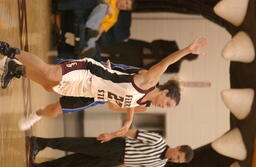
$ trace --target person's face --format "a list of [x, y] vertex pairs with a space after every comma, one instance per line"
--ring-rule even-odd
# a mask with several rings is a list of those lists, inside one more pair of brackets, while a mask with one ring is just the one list
[[176, 104], [175, 100], [171, 98], [166, 96], [166, 94], [169, 92], [165, 90], [166, 91], [161, 91], [162, 93], [158, 95], [151, 101], [153, 105], [161, 108], [168, 108], [175, 107], [176, 105]]
[[132, 10], [132, 0], [118, 0], [117, 3], [117, 8], [120, 10]]
[[167, 159], [168, 158], [170, 162], [179, 163], [184, 163], [186, 162], [185, 158], [185, 154], [186, 153], [182, 152], [179, 151], [180, 147], [179, 146], [174, 149], [176, 150], [172, 152], [168, 155]]

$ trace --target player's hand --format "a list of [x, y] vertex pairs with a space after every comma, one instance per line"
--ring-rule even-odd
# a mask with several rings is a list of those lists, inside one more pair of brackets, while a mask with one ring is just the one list
[[207, 45], [207, 38], [203, 37], [202, 37], [200, 38], [199, 38], [194, 41], [193, 42], [193, 43], [188, 46], [188, 47], [192, 54], [205, 55], [205, 53], [201, 52], [200, 49]]
[[109, 141], [115, 137], [110, 133], [103, 133], [101, 134], [97, 137], [97, 140], [101, 141], [101, 143], [103, 143]]

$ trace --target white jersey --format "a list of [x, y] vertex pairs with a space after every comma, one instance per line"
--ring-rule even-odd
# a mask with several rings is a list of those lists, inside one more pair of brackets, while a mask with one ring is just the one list
[[56, 86], [52, 89], [57, 93], [65, 96], [86, 97], [92, 97], [96, 101], [110, 101], [114, 103], [123, 108], [136, 107], [136, 106], [148, 104], [149, 103], [141, 103], [142, 98], [149, 92], [154, 89], [154, 87], [147, 90], [143, 90], [139, 88], [135, 85], [133, 80], [134, 74], [129, 74], [109, 69], [108, 69], [98, 62], [90, 58], [81, 59], [81, 60], [65, 62], [61, 64], [63, 73], [62, 81]]

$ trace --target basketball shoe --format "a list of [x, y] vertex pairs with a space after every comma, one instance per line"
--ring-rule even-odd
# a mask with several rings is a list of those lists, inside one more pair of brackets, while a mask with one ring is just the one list
[[10, 45], [6, 42], [0, 41], [0, 54], [1, 54], [8, 57], [9, 58], [14, 59], [16, 54], [20, 54], [20, 49], [12, 47], [10, 47]]

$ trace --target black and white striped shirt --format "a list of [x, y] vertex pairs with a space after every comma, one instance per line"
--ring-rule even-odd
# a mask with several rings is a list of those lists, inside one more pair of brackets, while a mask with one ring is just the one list
[[163, 155], [166, 151], [168, 147], [167, 143], [166, 142], [160, 135], [143, 130], [137, 130], [137, 134], [136, 138], [129, 138], [131, 137], [126, 138], [125, 152], [124, 159], [124, 164], [128, 167], [164, 167], [168, 160]]

